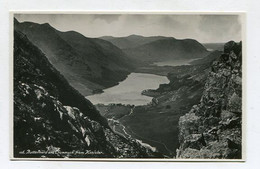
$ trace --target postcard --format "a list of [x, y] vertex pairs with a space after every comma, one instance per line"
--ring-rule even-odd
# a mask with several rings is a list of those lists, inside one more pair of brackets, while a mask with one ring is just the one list
[[12, 140], [10, 156], [14, 160], [73, 160], [122, 161], [243, 161], [245, 156], [244, 120], [245, 116], [244, 91], [245, 54], [244, 45], [244, 13], [162, 12], [25, 12], [11, 12], [11, 61], [12, 109], [10, 122], [12, 129], [10, 133]]

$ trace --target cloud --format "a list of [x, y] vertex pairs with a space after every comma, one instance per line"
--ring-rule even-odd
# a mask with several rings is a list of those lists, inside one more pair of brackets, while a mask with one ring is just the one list
[[122, 36], [127, 36], [132, 34], [136, 34], [146, 36], [168, 36], [181, 39], [188, 38], [192, 38], [202, 42], [226, 42], [232, 39], [237, 41], [241, 40], [241, 26], [240, 17], [236, 15], [183, 15], [152, 14], [148, 15], [149, 14], [19, 14], [14, 16], [20, 21], [30, 21], [39, 23], [43, 23], [47, 22], [58, 30], [63, 31], [75, 30], [88, 37], [113, 36], [119, 37]]
[[209, 15], [207, 16], [201, 16], [201, 18], [199, 30], [200, 30], [202, 35], [204, 35], [204, 39], [214, 39], [216, 36], [219, 40], [220, 41], [224, 41], [227, 39], [241, 40], [241, 25], [239, 16], [233, 15], [216, 16]]
[[97, 15], [93, 15], [94, 19], [98, 19], [103, 20], [109, 24], [115, 21], [117, 21], [120, 16], [121, 15], [113, 14], [95, 14]]

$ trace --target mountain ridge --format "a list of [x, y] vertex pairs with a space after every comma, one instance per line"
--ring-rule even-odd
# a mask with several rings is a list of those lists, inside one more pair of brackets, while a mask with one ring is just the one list
[[130, 35], [125, 37], [121, 37], [105, 36], [99, 38], [102, 39], [109, 41], [114, 44], [114, 45], [119, 47], [121, 49], [133, 48], [150, 42], [161, 39], [166, 38], [168, 37], [160, 36], [151, 36], [147, 37], [139, 35], [131, 34], [133, 35]]
[[204, 46], [197, 41], [193, 39], [187, 39], [181, 40], [170, 37], [171, 38], [167, 38], [161, 39], [144, 44], [134, 48], [128, 48], [123, 50], [128, 56], [136, 60], [138, 60], [149, 63], [161, 61], [171, 61], [177, 59], [189, 59], [200, 58], [204, 57], [209, 53]]
[[[116, 85], [120, 81], [126, 78], [133, 66], [129, 63], [131, 63], [123, 52], [118, 48], [109, 42], [105, 41], [100, 42], [100, 41], [93, 38], [88, 38], [74, 31], [61, 32], [52, 27], [48, 24], [38, 24], [30, 22], [19, 23], [16, 19], [13, 24], [15, 29], [22, 32], [28, 36], [28, 38], [44, 52], [50, 61], [69, 81], [71, 85], [85, 95], [92, 94], [95, 90], [99, 90]], [[108, 46], [112, 50], [107, 50]]]

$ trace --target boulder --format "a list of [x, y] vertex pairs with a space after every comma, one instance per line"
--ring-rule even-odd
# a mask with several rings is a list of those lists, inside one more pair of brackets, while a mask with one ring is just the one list
[[241, 97], [240, 97], [234, 92], [230, 98], [228, 102], [228, 110], [234, 113], [236, 113], [241, 114], [242, 112], [242, 101]]

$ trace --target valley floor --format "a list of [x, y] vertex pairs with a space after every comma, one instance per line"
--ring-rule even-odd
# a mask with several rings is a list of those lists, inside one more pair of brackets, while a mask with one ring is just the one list
[[179, 146], [178, 133], [178, 124], [179, 118], [190, 110], [193, 105], [198, 103], [202, 93], [204, 84], [201, 79], [205, 79], [206, 77], [208, 65], [198, 65], [194, 66], [179, 66], [175, 67], [167, 66], [159, 67], [161, 66], [150, 66], [137, 69], [136, 72], [148, 73], [160, 75], [166, 75], [171, 82], [168, 84], [161, 84], [159, 88], [155, 90], [146, 90], [141, 93], [154, 98], [153, 99], [150, 104], [138, 106], [118, 104], [114, 104], [104, 105], [100, 104], [96, 105], [101, 114], [109, 120], [110, 127], [116, 132], [121, 134], [126, 137], [130, 137], [135, 139], [142, 140], [142, 142], [150, 145], [150, 147], [155, 147], [158, 151], [166, 156], [173, 157], [176, 155], [176, 150]]

